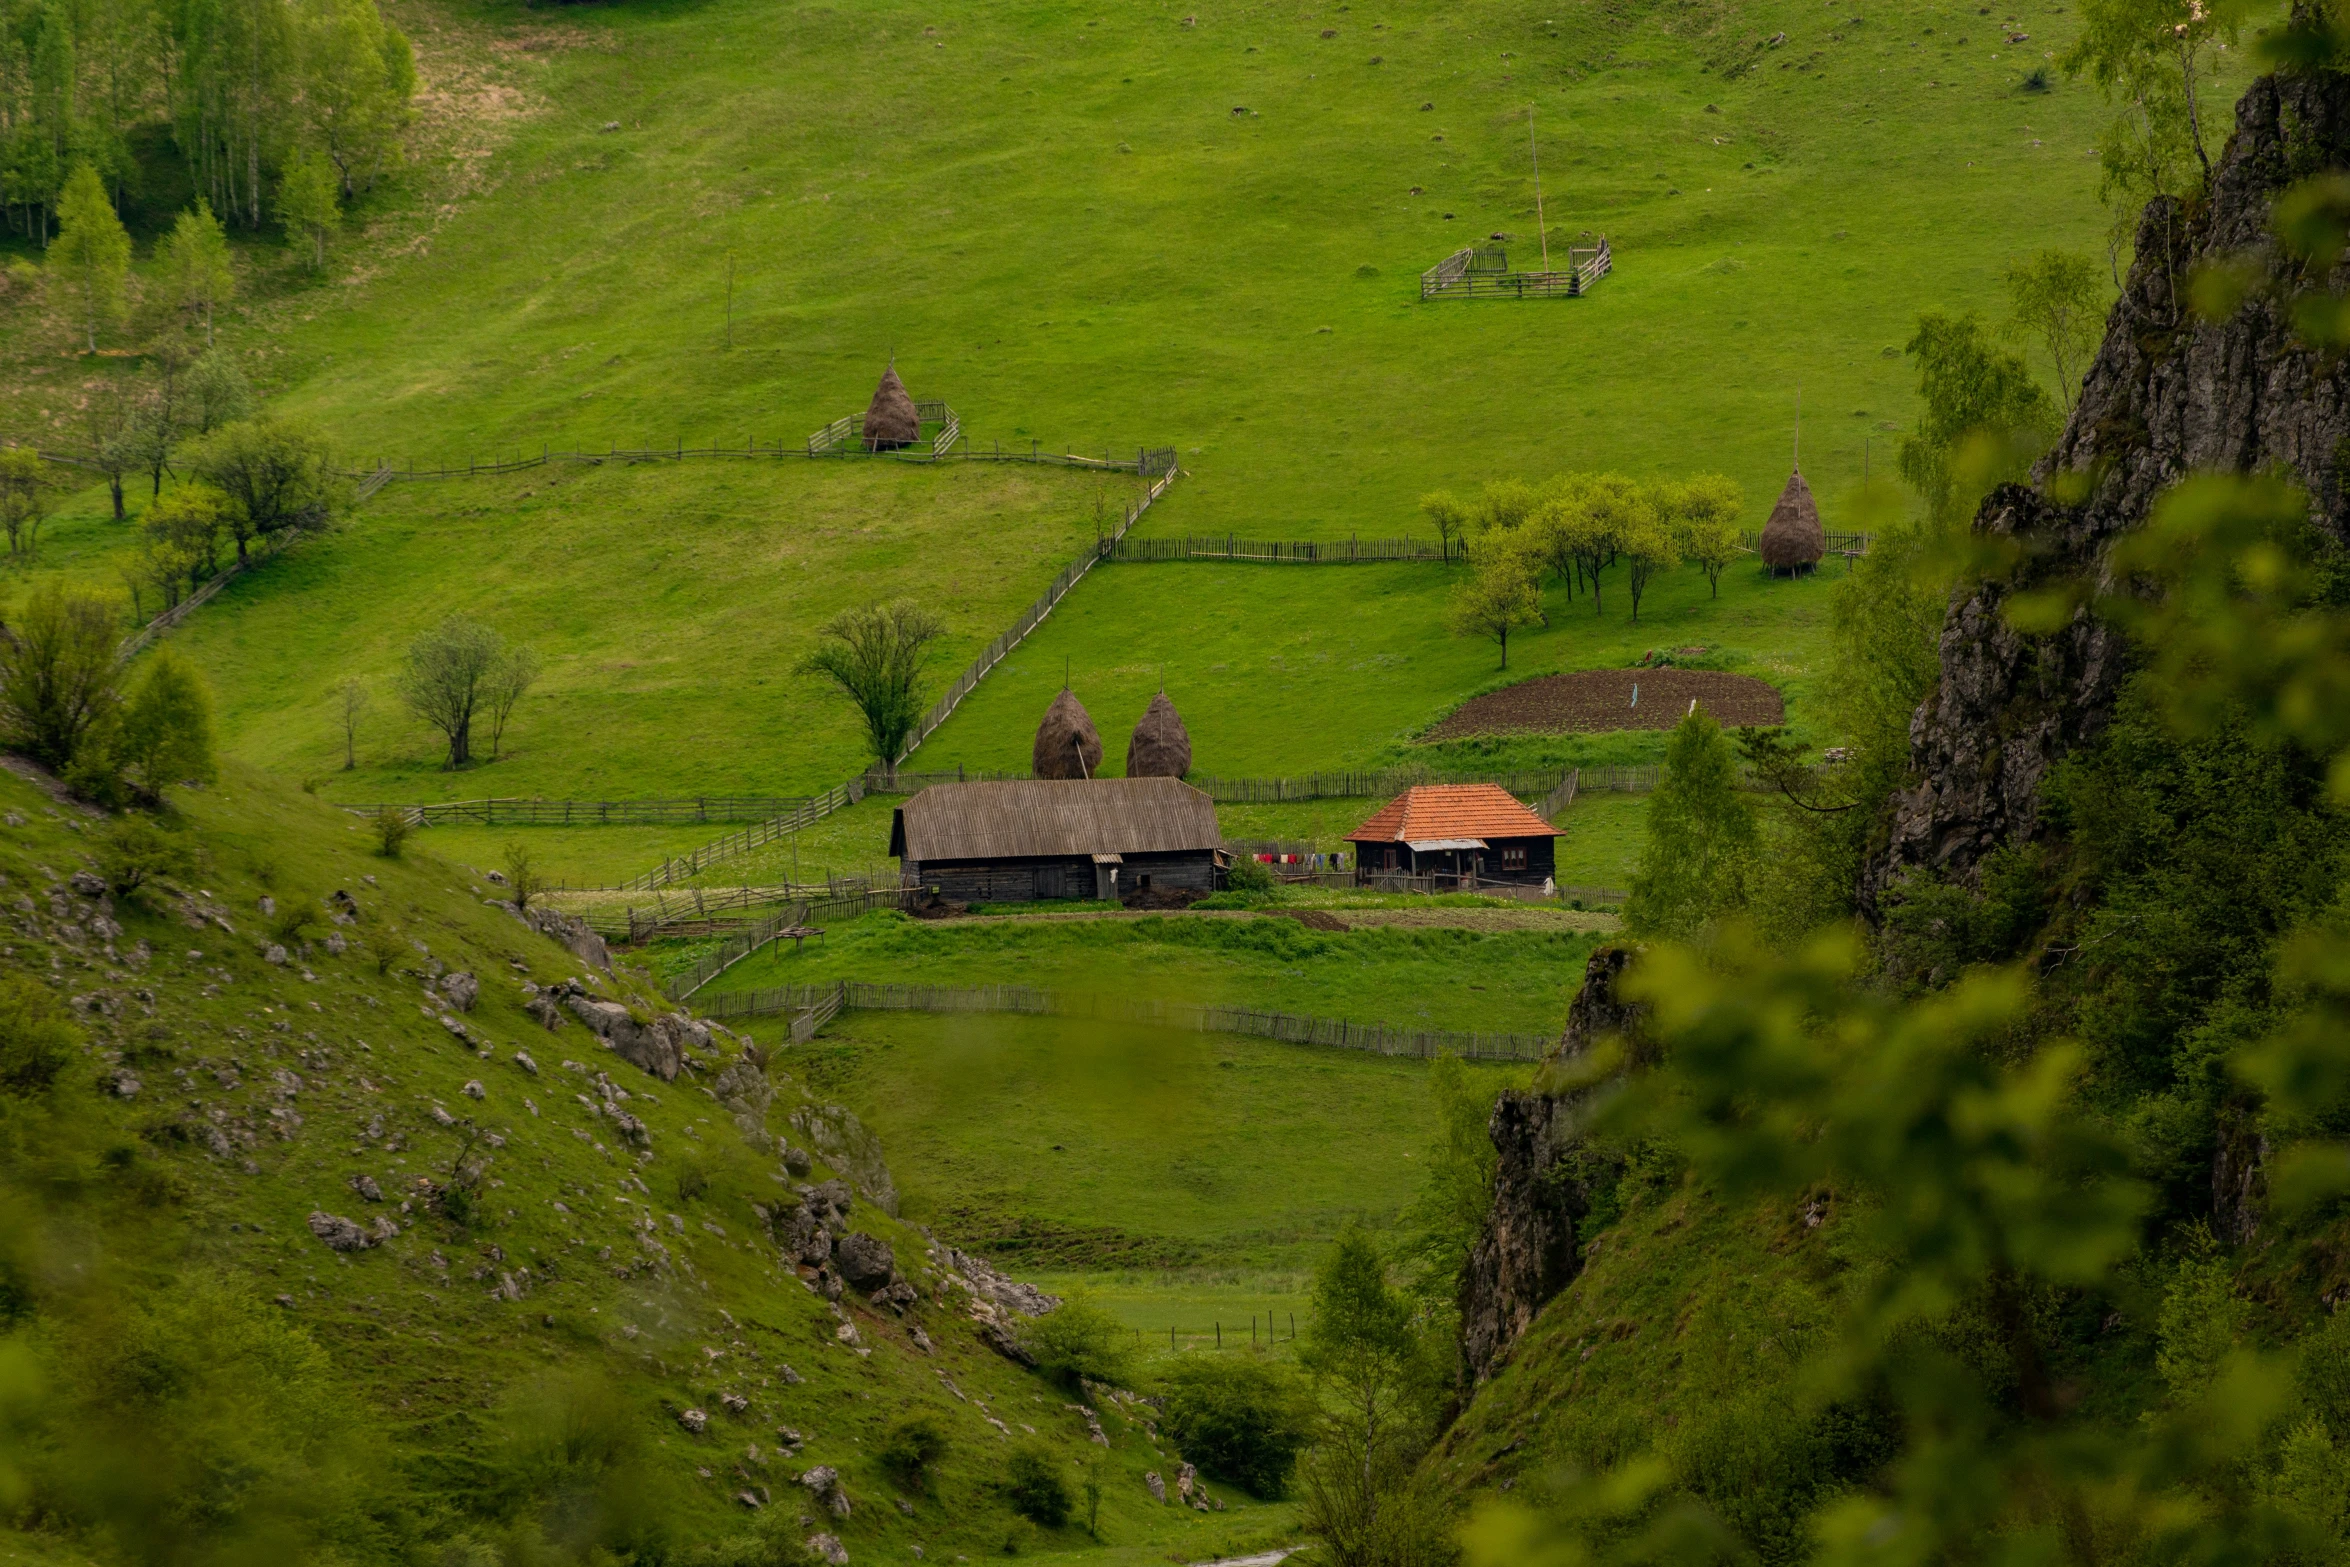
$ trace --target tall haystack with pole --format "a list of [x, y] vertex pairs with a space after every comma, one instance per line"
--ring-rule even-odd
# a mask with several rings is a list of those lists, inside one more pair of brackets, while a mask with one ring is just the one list
[[862, 438], [867, 451], [897, 450], [914, 445], [920, 437], [920, 420], [916, 405], [895, 370], [894, 357], [886, 369], [862, 422]]
[[1090, 716], [1066, 685], [1049, 707], [1037, 731], [1032, 750], [1032, 772], [1037, 779], [1058, 780], [1089, 779], [1098, 776], [1104, 748]]
[[1183, 778], [1191, 766], [1192, 752], [1187, 731], [1168, 696], [1162, 690], [1155, 695], [1132, 734], [1126, 758], [1126, 776]]
[[1812, 570], [1825, 554], [1825, 534], [1813, 494], [1800, 471], [1793, 472], [1774, 507], [1758, 540], [1758, 552], [1769, 571], [1798, 574]]

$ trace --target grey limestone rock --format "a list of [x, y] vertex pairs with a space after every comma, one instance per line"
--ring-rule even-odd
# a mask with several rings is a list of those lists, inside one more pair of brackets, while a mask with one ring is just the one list
[[375, 1236], [351, 1219], [321, 1211], [313, 1211], [306, 1220], [312, 1233], [331, 1250], [347, 1253], [369, 1248], [375, 1244]]
[[863, 1293], [871, 1294], [889, 1285], [895, 1274], [893, 1251], [887, 1243], [863, 1231], [857, 1231], [841, 1238], [834, 1247], [833, 1258], [842, 1276], [849, 1285]]
[[475, 975], [466, 971], [457, 971], [443, 975], [438, 982], [438, 988], [451, 1006], [464, 1013], [470, 1013], [479, 999], [479, 982]]

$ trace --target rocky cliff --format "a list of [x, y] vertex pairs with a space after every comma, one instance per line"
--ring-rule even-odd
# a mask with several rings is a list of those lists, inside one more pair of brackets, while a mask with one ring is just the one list
[[[2299, 342], [2291, 326], [2294, 302], [2321, 283], [2276, 244], [2269, 215], [2278, 194], [2318, 168], [2350, 166], [2350, 76], [2316, 72], [2263, 78], [2246, 91], [2207, 196], [2186, 204], [2159, 199], [2143, 213], [2130, 274], [2070, 421], [2028, 486], [2003, 486], [1982, 503], [1975, 530], [2021, 544], [2021, 563], [2010, 575], [1981, 582], [1954, 598], [1941, 638], [1941, 681], [1912, 721], [1915, 786], [1893, 798], [1887, 845], [1862, 871], [1861, 904], [1872, 914], [1905, 878], [1925, 870], [1969, 881], [1993, 848], [2034, 835], [2041, 782], [2064, 752], [2094, 735], [2111, 712], [2127, 659], [2119, 634], [2084, 612], [2055, 635], [2021, 635], [2001, 618], [2011, 594], [2059, 577], [2098, 573], [2111, 541], [2146, 518], [2158, 495], [2192, 470], [2288, 470], [2310, 493], [2320, 525], [2343, 537], [2342, 459], [2350, 428], [2342, 363]], [[2261, 281], [2225, 320], [2200, 320], [2188, 305], [2195, 270], [2218, 262], [2252, 265]], [[2069, 485], [2082, 492], [2071, 505], [2049, 499]]]
[[[1535, 1091], [1503, 1093], [1488, 1126], [1499, 1157], [1494, 1205], [1471, 1257], [1460, 1295], [1463, 1364], [1475, 1383], [1486, 1380], [1546, 1303], [1573, 1280], [1580, 1264], [1575, 1229], [1590, 1207], [1589, 1177], [1578, 1174], [1570, 1157], [1582, 1144], [1581, 1095]], [[1560, 1041], [1546, 1065], [1570, 1060], [1607, 1038], [1634, 1031], [1641, 1009], [1619, 997], [1618, 986], [1633, 953], [1629, 947], [1604, 947], [1593, 954]]]

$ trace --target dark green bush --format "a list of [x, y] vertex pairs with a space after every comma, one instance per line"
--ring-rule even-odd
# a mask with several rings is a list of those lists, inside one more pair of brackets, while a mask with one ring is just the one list
[[0, 1088], [23, 1094], [37, 1093], [48, 1088], [66, 1064], [78, 1034], [64, 1007], [48, 989], [18, 975], [0, 976]]
[[186, 839], [166, 831], [149, 816], [128, 813], [110, 823], [99, 836], [96, 848], [97, 870], [116, 894], [128, 894], [155, 877], [187, 875], [193, 868], [196, 855]]
[[1114, 1316], [1083, 1296], [1072, 1296], [1055, 1310], [1026, 1324], [1020, 1337], [1043, 1374], [1074, 1390], [1085, 1379], [1114, 1383], [1122, 1378], [1130, 1361], [1130, 1333]]
[[1226, 875], [1226, 886], [1230, 891], [1252, 893], [1270, 893], [1275, 885], [1275, 879], [1270, 867], [1246, 854], [1236, 858]]
[[1275, 1499], [1284, 1493], [1299, 1453], [1311, 1440], [1310, 1408], [1295, 1375], [1280, 1364], [1253, 1356], [1198, 1354], [1181, 1358], [1167, 1377], [1164, 1427], [1184, 1457], [1208, 1474], [1236, 1484], [1259, 1498]]
[[1073, 1496], [1065, 1475], [1049, 1450], [1037, 1443], [1022, 1443], [1007, 1456], [1001, 1487], [1007, 1501], [1021, 1516], [1046, 1527], [1058, 1527], [1066, 1523], [1074, 1507]]
[[878, 1459], [889, 1472], [910, 1488], [921, 1489], [926, 1486], [932, 1472], [949, 1450], [950, 1442], [945, 1426], [934, 1414], [919, 1412], [900, 1419], [891, 1426], [877, 1452]]

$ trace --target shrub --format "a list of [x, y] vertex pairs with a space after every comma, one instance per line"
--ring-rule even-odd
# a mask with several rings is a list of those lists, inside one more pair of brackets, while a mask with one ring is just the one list
[[387, 804], [377, 814], [374, 823], [379, 855], [394, 859], [400, 858], [406, 840], [413, 830], [413, 825], [406, 812]]
[[20, 976], [0, 976], [0, 1087], [23, 1095], [45, 1090], [65, 1066], [78, 1033], [63, 1006], [47, 988]]
[[1083, 1295], [1073, 1295], [1054, 1311], [1028, 1322], [1021, 1333], [1022, 1344], [1035, 1359], [1041, 1373], [1074, 1389], [1083, 1379], [1115, 1383], [1123, 1377], [1129, 1362], [1129, 1332], [1111, 1314]]
[[112, 711], [118, 674], [114, 655], [120, 636], [118, 607], [113, 600], [85, 592], [68, 593], [53, 584], [36, 591], [14, 623], [0, 630], [0, 724], [7, 746], [62, 774], [73, 761], [94, 727], [102, 723]]
[[1227, 873], [1226, 886], [1230, 891], [1263, 894], [1273, 892], [1275, 881], [1271, 868], [1248, 854], [1237, 857]]
[[1058, 1462], [1042, 1444], [1024, 1443], [1012, 1450], [1005, 1462], [1002, 1489], [1007, 1501], [1019, 1515], [1045, 1527], [1058, 1527], [1066, 1523], [1074, 1507], [1072, 1492]]
[[1201, 1354], [1182, 1357], [1167, 1376], [1164, 1426], [1184, 1457], [1210, 1474], [1234, 1483], [1259, 1498], [1272, 1499], [1283, 1494], [1299, 1453], [1311, 1440], [1311, 1410], [1293, 1373], [1277, 1363], [1253, 1357]]
[[144, 682], [122, 711], [111, 749], [133, 788], [146, 799], [159, 800], [166, 785], [176, 782], [207, 782], [216, 776], [211, 696], [198, 674], [167, 647], [151, 657]]
[[892, 1425], [876, 1454], [884, 1468], [910, 1488], [921, 1489], [927, 1485], [931, 1473], [949, 1450], [950, 1442], [945, 1426], [935, 1415], [925, 1412], [903, 1417]]
[[97, 870], [116, 894], [129, 894], [153, 877], [187, 875], [193, 868], [196, 856], [187, 841], [167, 832], [147, 816], [132, 814], [117, 818], [102, 831], [96, 848]]

